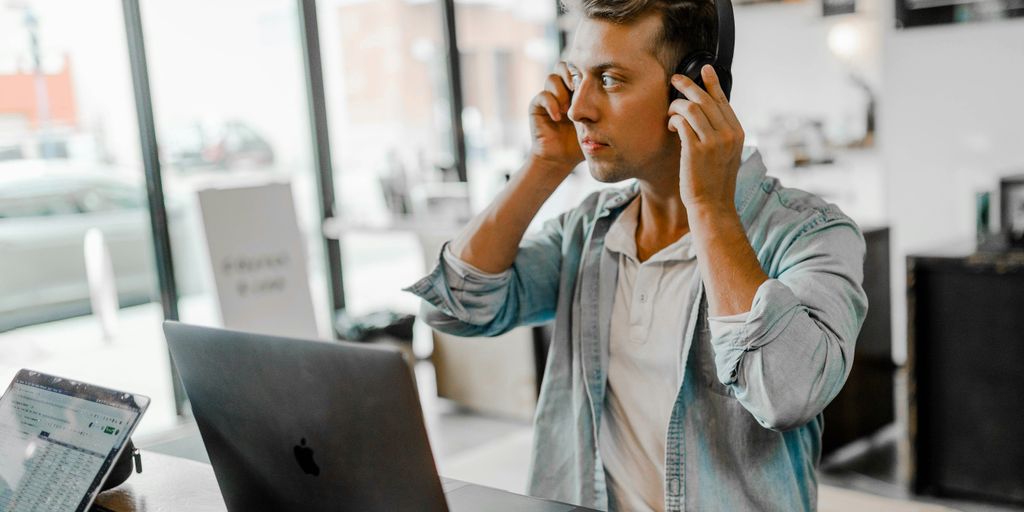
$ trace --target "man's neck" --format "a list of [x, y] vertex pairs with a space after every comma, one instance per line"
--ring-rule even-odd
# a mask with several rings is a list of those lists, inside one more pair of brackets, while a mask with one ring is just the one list
[[640, 194], [638, 198], [640, 205], [635, 239], [638, 260], [643, 262], [665, 247], [669, 246], [690, 231], [687, 213], [678, 193], [678, 179], [659, 182], [640, 180]]

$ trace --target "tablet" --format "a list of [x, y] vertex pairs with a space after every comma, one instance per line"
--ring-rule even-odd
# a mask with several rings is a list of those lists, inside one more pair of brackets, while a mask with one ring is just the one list
[[149, 403], [148, 397], [108, 389], [28, 370], [20, 370], [0, 400], [0, 512], [87, 511]]

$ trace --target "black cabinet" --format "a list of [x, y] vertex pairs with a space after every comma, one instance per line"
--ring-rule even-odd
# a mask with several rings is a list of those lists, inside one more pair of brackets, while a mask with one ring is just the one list
[[915, 492], [921, 493], [1024, 503], [1024, 252], [951, 256], [908, 256], [908, 392], [911, 475]]

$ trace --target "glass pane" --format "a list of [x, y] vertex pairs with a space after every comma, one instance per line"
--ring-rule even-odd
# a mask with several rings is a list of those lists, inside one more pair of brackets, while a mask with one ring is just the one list
[[448, 79], [440, 2], [435, 1], [379, 0], [357, 1], [333, 0], [318, 3], [328, 113], [341, 214], [353, 220], [380, 220], [392, 212], [400, 214], [409, 212], [407, 189], [423, 182], [456, 180], [449, 118]]
[[[160, 328], [162, 313], [158, 298], [151, 236], [121, 1], [48, 0], [0, 3], [0, 270], [0, 386], [5, 387], [19, 368], [27, 368], [151, 396], [153, 404], [139, 426], [142, 434], [165, 429], [175, 422], [168, 357]], [[176, 231], [171, 237], [176, 249], [182, 234]]]
[[357, 315], [383, 310], [414, 312], [419, 304], [414, 296], [400, 291], [422, 274], [423, 260], [415, 230], [403, 227], [415, 213], [420, 220], [427, 208], [460, 219], [469, 214], [465, 185], [456, 182], [450, 123], [449, 83], [441, 6], [437, 0], [322, 0], [317, 4], [336, 185], [338, 216], [344, 221], [342, 243], [348, 312]]
[[[188, 252], [175, 262], [181, 320], [188, 322], [223, 326], [212, 269], [206, 250], [203, 224], [197, 197], [198, 190], [278, 183], [290, 183], [306, 256], [310, 289], [320, 336], [330, 336], [326, 278], [319, 215], [319, 204], [312, 150], [297, 3], [290, 0], [227, 0], [215, 2], [187, 0], [175, 2], [144, 1], [141, 5], [149, 65], [154, 114], [160, 147], [165, 191], [182, 216], [171, 219], [171, 225], [188, 233]], [[232, 220], [242, 226], [247, 220], [241, 216]]]
[[557, 0], [497, 1], [456, 0], [456, 27], [460, 54], [464, 101], [463, 122], [466, 139], [468, 174], [474, 206], [480, 210], [493, 198], [509, 176], [523, 164], [529, 149], [528, 103], [542, 88], [546, 76], [551, 72], [558, 57]]

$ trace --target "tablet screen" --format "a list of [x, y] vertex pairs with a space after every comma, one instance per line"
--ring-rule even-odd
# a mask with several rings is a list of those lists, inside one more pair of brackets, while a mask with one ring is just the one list
[[40, 511], [85, 511], [148, 404], [150, 399], [22, 369], [0, 400], [0, 512]]

